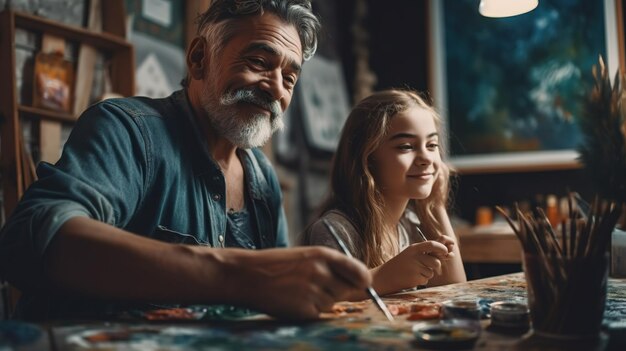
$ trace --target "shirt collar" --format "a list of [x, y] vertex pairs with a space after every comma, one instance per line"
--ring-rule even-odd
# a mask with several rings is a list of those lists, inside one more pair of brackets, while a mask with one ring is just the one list
[[190, 149], [193, 152], [192, 157], [193, 169], [194, 175], [198, 176], [208, 174], [220, 174], [221, 172], [219, 167], [208, 152], [208, 145], [206, 139], [202, 133], [195, 112], [191, 106], [186, 89], [176, 91], [172, 95], [173, 103], [180, 109], [187, 122], [192, 138], [188, 141], [192, 144]]

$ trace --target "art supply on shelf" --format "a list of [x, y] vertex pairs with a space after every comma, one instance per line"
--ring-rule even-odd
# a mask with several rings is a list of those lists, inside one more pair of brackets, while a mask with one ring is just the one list
[[[391, 313], [387, 307], [374, 289], [370, 285], [366, 290], [366, 292], [380, 311], [381, 311], [390, 322], [394, 322], [394, 319]], [[352, 255], [348, 249], [345, 244], [338, 235], [328, 220], [324, 219], [323, 222], [331, 234], [337, 242], [341, 249], [348, 257], [352, 257]]]
[[40, 107], [58, 111], [70, 112], [71, 99], [72, 89], [74, 81], [72, 64], [63, 57], [62, 53], [47, 53], [41, 52], [36, 55], [34, 73], [35, 78], [33, 104], [36, 107]]
[[481, 206], [476, 209], [476, 225], [479, 226], [484, 226], [492, 224], [493, 220], [493, 211], [491, 207], [487, 206]]
[[547, 218], [550, 224], [554, 227], [558, 225], [561, 220], [558, 205], [558, 198], [554, 195], [548, 195], [546, 199], [546, 212]]

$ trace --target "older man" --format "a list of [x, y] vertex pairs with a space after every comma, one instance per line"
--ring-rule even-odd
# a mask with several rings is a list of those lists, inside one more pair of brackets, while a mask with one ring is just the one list
[[18, 307], [19, 317], [31, 319], [98, 316], [142, 303], [224, 303], [250, 307], [278, 317], [313, 318], [354, 289], [364, 289], [372, 279], [363, 265], [332, 250], [321, 248], [266, 249], [288, 244], [279, 184], [269, 162], [258, 149], [282, 123], [282, 114], [289, 105], [302, 63], [315, 53], [319, 23], [306, 0], [214, 0], [210, 8], [199, 19], [198, 33], [187, 52], [188, 75], [183, 89], [164, 99], [132, 98], [108, 100], [90, 107], [78, 121], [57, 165], [41, 164], [38, 169], [39, 179], [27, 192], [0, 234], [0, 273], [24, 292]]

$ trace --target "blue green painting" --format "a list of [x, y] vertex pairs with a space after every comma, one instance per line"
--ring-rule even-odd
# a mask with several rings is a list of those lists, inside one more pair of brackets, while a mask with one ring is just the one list
[[447, 95], [447, 111], [451, 156], [516, 152], [576, 149], [582, 138], [577, 123], [587, 91], [592, 85], [592, 66], [597, 63], [599, 54], [606, 57], [604, 1], [565, 0], [541, 0], [537, 8], [526, 14], [505, 18], [486, 18], [478, 14], [478, 0], [447, 0], [443, 3]]

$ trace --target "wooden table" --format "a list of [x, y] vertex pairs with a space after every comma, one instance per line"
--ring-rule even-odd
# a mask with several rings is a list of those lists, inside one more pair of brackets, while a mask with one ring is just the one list
[[[181, 350], [207, 349], [216, 350], [420, 350], [415, 344], [413, 328], [423, 322], [407, 320], [408, 314], [398, 315], [394, 323], [387, 322], [382, 314], [368, 301], [357, 303], [338, 304], [348, 310], [338, 314], [325, 315], [322, 319], [308, 323], [292, 323], [273, 320], [262, 314], [237, 320], [205, 320], [181, 322], [150, 322], [144, 319], [129, 321], [118, 320], [83, 323], [73, 322], [57, 322], [41, 326], [22, 323], [23, 326], [41, 330], [38, 339], [14, 348], [21, 350], [66, 350], [105, 349], [160, 350], [172, 349]], [[526, 289], [523, 274], [518, 273], [445, 286], [420, 290], [384, 297], [385, 302], [394, 308], [404, 304], [436, 304], [452, 298], [478, 298], [482, 302], [516, 299], [526, 299]], [[608, 332], [596, 343], [597, 349], [624, 350], [626, 345], [621, 337], [626, 323], [626, 280], [610, 279], [608, 299], [604, 322], [613, 332], [609, 340]], [[508, 350], [513, 349], [530, 350], [563, 349], [550, 344], [538, 343], [531, 334], [508, 334], [495, 332], [489, 327], [490, 319], [483, 319], [480, 323], [482, 330], [480, 337], [474, 345], [474, 350]], [[589, 345], [576, 345], [565, 348], [588, 350]], [[2, 324], [11, 322], [0, 322], [0, 349], [2, 349]]]

